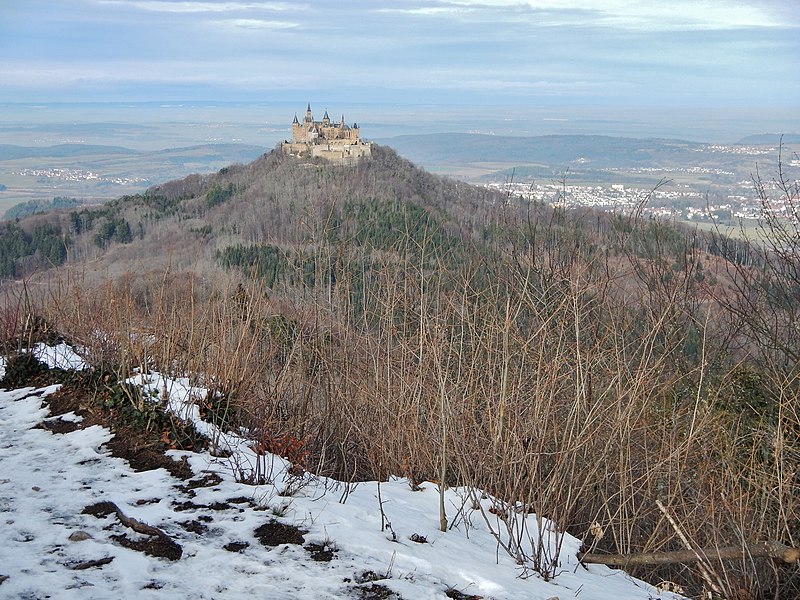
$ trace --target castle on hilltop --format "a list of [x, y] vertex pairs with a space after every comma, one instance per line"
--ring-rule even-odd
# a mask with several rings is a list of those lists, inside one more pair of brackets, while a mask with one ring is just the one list
[[354, 123], [351, 127], [345, 124], [344, 115], [339, 123], [332, 122], [326, 110], [321, 121], [315, 121], [309, 102], [304, 119], [300, 121], [296, 114], [292, 123], [292, 140], [283, 142], [281, 146], [284, 153], [302, 157], [321, 157], [335, 163], [348, 164], [356, 161], [361, 157], [371, 157], [372, 143], [360, 140], [360, 128]]

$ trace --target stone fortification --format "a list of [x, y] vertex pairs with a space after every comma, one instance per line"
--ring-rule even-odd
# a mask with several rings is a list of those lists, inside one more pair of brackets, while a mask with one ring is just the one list
[[291, 155], [303, 157], [321, 157], [335, 163], [348, 164], [356, 161], [360, 158], [371, 156], [372, 143], [361, 141], [359, 127], [355, 123], [351, 126], [346, 124], [343, 115], [339, 123], [331, 122], [327, 110], [321, 121], [315, 121], [309, 103], [305, 116], [302, 121], [295, 115], [292, 125], [292, 141], [286, 141], [281, 145], [283, 152]]

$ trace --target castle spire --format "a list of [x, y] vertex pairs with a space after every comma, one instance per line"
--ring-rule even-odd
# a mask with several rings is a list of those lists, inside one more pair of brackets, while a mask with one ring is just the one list
[[299, 124], [299, 122], [296, 112], [294, 116], [293, 124]]

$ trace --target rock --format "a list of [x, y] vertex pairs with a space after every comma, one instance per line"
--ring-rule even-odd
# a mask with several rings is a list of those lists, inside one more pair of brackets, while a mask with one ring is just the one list
[[92, 539], [92, 536], [88, 533], [82, 530], [78, 530], [73, 532], [68, 539], [73, 542], [77, 542], [84, 541], [88, 539]]

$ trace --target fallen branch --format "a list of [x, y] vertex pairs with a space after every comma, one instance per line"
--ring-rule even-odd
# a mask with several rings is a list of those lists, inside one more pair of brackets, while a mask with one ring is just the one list
[[173, 539], [160, 529], [137, 520], [124, 514], [120, 508], [113, 502], [109, 501], [103, 501], [87, 507], [83, 510], [83, 514], [91, 514], [99, 518], [103, 518], [111, 514], [115, 514], [118, 519], [122, 524], [138, 533], [159, 538], [169, 549], [168, 555], [163, 555], [176, 561], [182, 555], [182, 548]]
[[111, 563], [114, 559], [114, 557], [105, 557], [105, 558], [78, 563], [68, 567], [73, 570], [84, 570], [99, 566], [102, 566]]
[[139, 533], [146, 535], [157, 536], [163, 539], [168, 539], [172, 541], [170, 537], [164, 532], [158, 528], [139, 521], [131, 517], [126, 516], [117, 505], [112, 502], [117, 517], [121, 523]]
[[646, 553], [609, 555], [589, 553], [578, 556], [583, 563], [603, 564], [612, 566], [653, 565], [695, 562], [703, 560], [738, 560], [746, 557], [759, 558], [767, 557], [779, 560], [788, 564], [800, 562], [800, 549], [789, 547], [779, 542], [761, 542], [747, 545], [704, 549]]

